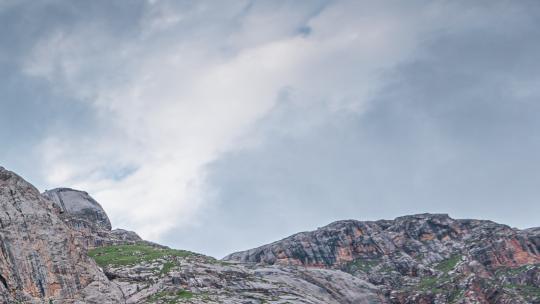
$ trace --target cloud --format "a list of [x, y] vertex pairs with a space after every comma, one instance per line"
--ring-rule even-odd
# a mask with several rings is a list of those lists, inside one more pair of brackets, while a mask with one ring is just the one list
[[[416, 53], [384, 73], [381, 86], [369, 96], [369, 101], [360, 112], [346, 108], [336, 109], [326, 102], [298, 103], [295, 97], [286, 94], [267, 116], [251, 128], [244, 141], [255, 144], [227, 152], [207, 167], [207, 187], [211, 190], [215, 208], [208, 213], [204, 225], [165, 236], [167, 240], [182, 239], [189, 246], [221, 256], [235, 250], [252, 248], [300, 231], [310, 230], [334, 220], [349, 219], [375, 220], [414, 213], [443, 212], [455, 217], [489, 219], [524, 228], [537, 225], [538, 171], [540, 145], [533, 130], [539, 129], [537, 117], [540, 107], [532, 92], [537, 86], [534, 74], [538, 42], [523, 38], [535, 36], [539, 28], [533, 13], [524, 15], [521, 9], [497, 6], [483, 12], [473, 10], [458, 22], [445, 22], [444, 30], [426, 36]], [[503, 11], [510, 12], [504, 24], [495, 23], [495, 17]], [[211, 241], [201, 245], [192, 236], [201, 237]], [[222, 233], [218, 237], [211, 232], [218, 230]], [[524, 87], [515, 89], [516, 82]], [[222, 235], [233, 236], [223, 240]]]
[[[71, 186], [89, 191], [105, 206], [115, 226], [133, 229], [152, 240], [218, 255], [284, 234], [359, 212], [379, 216], [426, 209], [434, 195], [417, 196], [414, 191], [429, 193], [442, 185], [429, 182], [436, 170], [447, 170], [444, 178], [451, 176], [449, 164], [473, 165], [462, 160], [466, 138], [475, 141], [494, 134], [483, 126], [490, 114], [493, 121], [502, 118], [503, 104], [490, 105], [481, 93], [496, 87], [512, 90], [498, 93], [527, 102], [537, 97], [535, 70], [526, 66], [537, 47], [532, 38], [536, 32], [531, 24], [535, 12], [528, 4], [516, 5], [501, 2], [479, 5], [462, 2], [425, 2], [323, 1], [256, 1], [214, 2], [136, 1], [120, 3], [51, 1], [40, 4], [29, 3], [0, 8], [3, 15], [25, 15], [35, 22], [15, 23], [17, 31], [7, 33], [16, 46], [1, 49], [10, 56], [21, 53], [12, 68], [25, 83], [39, 83], [48, 115], [35, 149], [44, 187]], [[237, 242], [200, 242], [205, 229], [240, 235]], [[522, 50], [531, 50], [507, 60], [513, 44], [530, 41]], [[378, 201], [376, 206], [358, 208], [358, 200]], [[455, 179], [441, 179], [460, 189], [465, 186]], [[471, 106], [478, 108], [475, 118], [467, 119]], [[511, 123], [500, 129], [514, 135]], [[400, 200], [412, 206], [397, 209]], [[475, 158], [485, 170], [488, 164]], [[515, 77], [504, 75], [509, 69]]]
[[[91, 23], [83, 22], [68, 29], [60, 27], [40, 39], [25, 62], [24, 71], [28, 76], [45, 78], [60, 92], [90, 105], [99, 117], [100, 130], [83, 138], [71, 133], [49, 135], [42, 143], [43, 171], [51, 185], [62, 184], [86, 189], [95, 195], [110, 211], [115, 224], [135, 228], [148, 238], [159, 239], [160, 234], [172, 228], [190, 223], [203, 203], [199, 198], [204, 176], [204, 166], [240, 143], [237, 139], [273, 108], [279, 96], [286, 92], [300, 102], [323, 100], [336, 108], [345, 107], [359, 111], [377, 84], [378, 73], [402, 61], [415, 48], [415, 25], [410, 16], [398, 23], [394, 12], [382, 13], [375, 17], [365, 14], [358, 16], [359, 8], [355, 4], [341, 3], [324, 7], [286, 4], [243, 4], [225, 8], [198, 4], [177, 8], [171, 3], [156, 2], [147, 6], [137, 23], [139, 31], [119, 35], [96, 15]], [[218, 15], [217, 22], [204, 22], [200, 19]], [[129, 171], [119, 179], [111, 171]]]

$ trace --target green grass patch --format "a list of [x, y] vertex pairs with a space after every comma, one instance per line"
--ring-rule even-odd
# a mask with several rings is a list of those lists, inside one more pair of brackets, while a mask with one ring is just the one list
[[[147, 261], [150, 261], [168, 256], [181, 257], [185, 257], [193, 255], [194, 253], [187, 251], [172, 249], [166, 249], [154, 247], [144, 244], [138, 244], [134, 245], [123, 245], [107, 246], [93, 249], [88, 252], [89, 256], [93, 258], [99, 266], [113, 266], [132, 265]], [[175, 265], [163, 265], [168, 267], [167, 271]]]
[[365, 272], [369, 272], [376, 266], [380, 263], [380, 260], [376, 259], [375, 259], [358, 258], [353, 261], [349, 262], [346, 266], [346, 271], [351, 272], [353, 272], [359, 270]]
[[495, 275], [498, 276], [508, 276], [512, 277], [520, 274], [526, 271], [530, 268], [540, 267], [540, 264], [529, 264], [518, 267], [500, 267], [495, 271]]
[[426, 277], [421, 279], [419, 284], [418, 285], [418, 289], [422, 290], [423, 291], [430, 291], [434, 293], [438, 293], [442, 291], [439, 287], [440, 283], [441, 284], [440, 280], [436, 277]]
[[521, 295], [528, 299], [540, 299], [540, 287], [533, 286], [529, 285], [509, 284], [505, 284], [504, 287], [511, 289], [512, 289], [517, 292]]
[[170, 271], [175, 265], [175, 263], [169, 261], [164, 263], [162, 268], [160, 272], [162, 274], [168, 274]]
[[452, 255], [451, 257], [447, 259], [442, 261], [434, 267], [438, 270], [446, 273], [454, 269], [457, 264], [461, 261], [462, 257], [461, 255]]
[[533, 286], [527, 285], [521, 285], [516, 287], [516, 290], [521, 294], [527, 298], [531, 298], [538, 299], [540, 298], [540, 287]]
[[464, 297], [465, 291], [462, 289], [458, 289], [460, 288], [453, 290], [448, 297], [449, 303], [460, 303], [461, 301]]
[[178, 302], [179, 300], [184, 299], [190, 299], [194, 297], [195, 295], [191, 292], [187, 290], [180, 290], [176, 292], [168, 291], [162, 291], [155, 294], [149, 297], [148, 300], [150, 303], [154, 303], [173, 304]]

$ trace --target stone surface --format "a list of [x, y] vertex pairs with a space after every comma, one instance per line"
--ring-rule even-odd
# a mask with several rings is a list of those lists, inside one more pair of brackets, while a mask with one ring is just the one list
[[100, 204], [95, 200], [86, 192], [68, 188], [58, 188], [45, 191], [42, 195], [54, 203], [60, 209], [60, 216], [68, 226], [80, 232], [81, 242], [85, 243], [86, 247], [91, 248], [107, 245], [122, 244], [132, 244], [143, 241], [135, 232], [122, 229], [111, 230], [111, 223], [106, 213]]
[[231, 254], [221, 261], [199, 254], [173, 249], [143, 240], [134, 232], [121, 229], [111, 230], [111, 223], [102, 207], [85, 192], [64, 188], [48, 191], [42, 195], [32, 186], [14, 173], [0, 167], [0, 303], [155, 303], [159, 304], [182, 303], [302, 303], [306, 304], [385, 303], [431, 303], [435, 304], [452, 303], [467, 304], [540, 303], [540, 227], [520, 230], [485, 220], [457, 220], [443, 214], [422, 214], [400, 217], [393, 220], [367, 221], [348, 220], [336, 222], [315, 231], [299, 233], [277, 242], [246, 251]]
[[8, 303], [86, 303], [89, 298], [95, 303], [124, 303], [120, 288], [109, 281], [93, 260], [86, 255], [86, 248], [79, 242], [80, 236], [65, 224], [59, 216], [61, 211], [55, 204], [41, 196], [37, 189], [12, 172], [0, 167], [0, 302]]
[[54, 203], [60, 208], [61, 212], [69, 215], [73, 222], [70, 224], [75, 228], [88, 228], [86, 227], [98, 228], [102, 230], [111, 230], [111, 223], [106, 213], [100, 204], [96, 201], [86, 192], [68, 188], [55, 188], [57, 189], [48, 190], [43, 193], [43, 195]]
[[391, 303], [540, 303], [540, 287], [538, 283], [540, 256], [539, 228], [534, 228], [520, 231], [491, 221], [475, 220], [455, 220], [444, 214], [420, 214], [388, 220], [363, 222], [351, 220], [336, 222], [315, 231], [299, 233], [274, 243], [250, 250], [229, 255], [223, 260], [268, 265], [291, 265], [342, 270], [368, 281], [377, 286]]
[[[108, 277], [122, 289], [128, 303], [252, 303], [307, 303], [316, 304], [339, 303], [356, 303], [360, 304], [377, 303], [385, 303], [384, 299], [377, 294], [377, 288], [364, 280], [342, 271], [329, 269], [303, 268], [276, 265], [268, 266], [261, 266], [222, 262], [199, 254], [173, 251], [158, 258], [133, 262], [128, 264], [118, 265], [128, 257], [133, 256], [133, 252], [127, 247], [123, 247], [116, 252], [121, 256], [108, 254], [115, 246], [95, 250], [95, 256], [102, 264]], [[159, 251], [164, 249], [140, 248], [138, 256], [144, 256], [143, 251], [148, 257], [157, 255], [153, 250]]]

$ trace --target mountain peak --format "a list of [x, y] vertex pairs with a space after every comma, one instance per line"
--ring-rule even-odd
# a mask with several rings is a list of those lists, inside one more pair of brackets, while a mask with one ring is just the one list
[[490, 221], [469, 219], [453, 219], [447, 214], [425, 213], [401, 216], [391, 220], [364, 221], [354, 220], [337, 221], [316, 230], [298, 233], [273, 243], [227, 256], [222, 262], [200, 254], [170, 248], [142, 240], [136, 233], [120, 229], [111, 230], [109, 218], [99, 203], [86, 192], [69, 188], [56, 188], [41, 194], [30, 184], [13, 172], [0, 168], [0, 303], [159, 303], [293, 303], [322, 304], [373, 303], [380, 304], [441, 303], [478, 304], [540, 303], [540, 227], [520, 230]]
[[0, 303], [44, 303], [44, 299], [72, 299], [68, 303], [72, 303], [78, 300], [82, 303], [84, 298], [92, 297], [103, 303], [118, 303], [121, 299], [121, 291], [109, 282], [95, 264], [85, 253], [85, 249], [78, 241], [79, 235], [68, 227], [60, 217], [52, 203], [39, 194], [38, 190], [15, 173], [2, 168], [0, 172], [0, 245]]
[[56, 188], [54, 189], [45, 191], [42, 195], [50, 200], [64, 212], [71, 215], [74, 218], [89, 225], [95, 225], [102, 229], [109, 230], [112, 228], [111, 223], [106, 213], [100, 204], [86, 192], [69, 188]]

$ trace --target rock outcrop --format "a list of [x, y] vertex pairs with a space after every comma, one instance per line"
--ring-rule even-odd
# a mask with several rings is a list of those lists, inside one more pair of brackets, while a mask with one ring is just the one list
[[43, 195], [53, 202], [60, 208], [61, 212], [67, 214], [72, 221], [71, 226], [75, 228], [85, 228], [90, 227], [96, 230], [111, 230], [112, 227], [109, 219], [106, 213], [100, 204], [96, 201], [86, 192], [68, 188], [55, 188], [57, 189], [48, 190], [43, 193]]
[[467, 303], [538, 303], [540, 299], [540, 287], [536, 280], [540, 273], [539, 228], [520, 230], [489, 221], [477, 220], [455, 220], [444, 214], [420, 214], [388, 220], [365, 222], [352, 220], [336, 222], [315, 231], [300, 233], [274, 243], [250, 250], [229, 255], [223, 260], [270, 265], [291, 265], [342, 270], [364, 279], [379, 287], [381, 292], [393, 303], [446, 303], [450, 302]]
[[540, 227], [521, 230], [484, 220], [457, 220], [443, 214], [423, 214], [400, 217], [393, 220], [363, 221], [350, 220], [336, 222], [315, 231], [299, 233], [274, 243], [246, 251], [231, 254], [221, 261], [204, 255], [170, 248], [142, 240], [135, 232], [119, 229], [111, 230], [110, 220], [101, 206], [85, 192], [64, 188], [47, 191], [42, 195], [31, 185], [15, 174], [0, 167], [0, 303], [43, 303], [47, 304], [80, 303], [96, 304], [107, 303], [198, 303], [237, 303], [250, 304], [273, 303], [313, 304], [386, 303], [412, 304], [475, 303], [483, 304], [540, 303]]
[[270, 266], [261, 266], [222, 262], [206, 256], [185, 251], [159, 248], [142, 245], [127, 245], [98, 248], [91, 251], [91, 255], [98, 261], [112, 281], [122, 288], [127, 303], [227, 303], [231, 304], [244, 303], [308, 303], [315, 304], [344, 303], [373, 304], [386, 302], [377, 293], [377, 288], [364, 280], [339, 270], [323, 269], [309, 269], [276, 265]]
[[60, 216], [68, 226], [79, 232], [82, 240], [88, 248], [93, 248], [106, 245], [133, 244], [144, 241], [135, 232], [122, 229], [111, 230], [111, 223], [106, 213], [100, 204], [86, 192], [68, 188], [58, 188], [45, 191], [42, 195], [54, 203], [60, 209]]
[[76, 232], [66, 225], [59, 216], [61, 210], [50, 201], [41, 196], [37, 189], [12, 172], [0, 167], [0, 302], [5, 303], [90, 303], [124, 303], [120, 289], [108, 280], [92, 259], [87, 256], [85, 245], [80, 243]]

